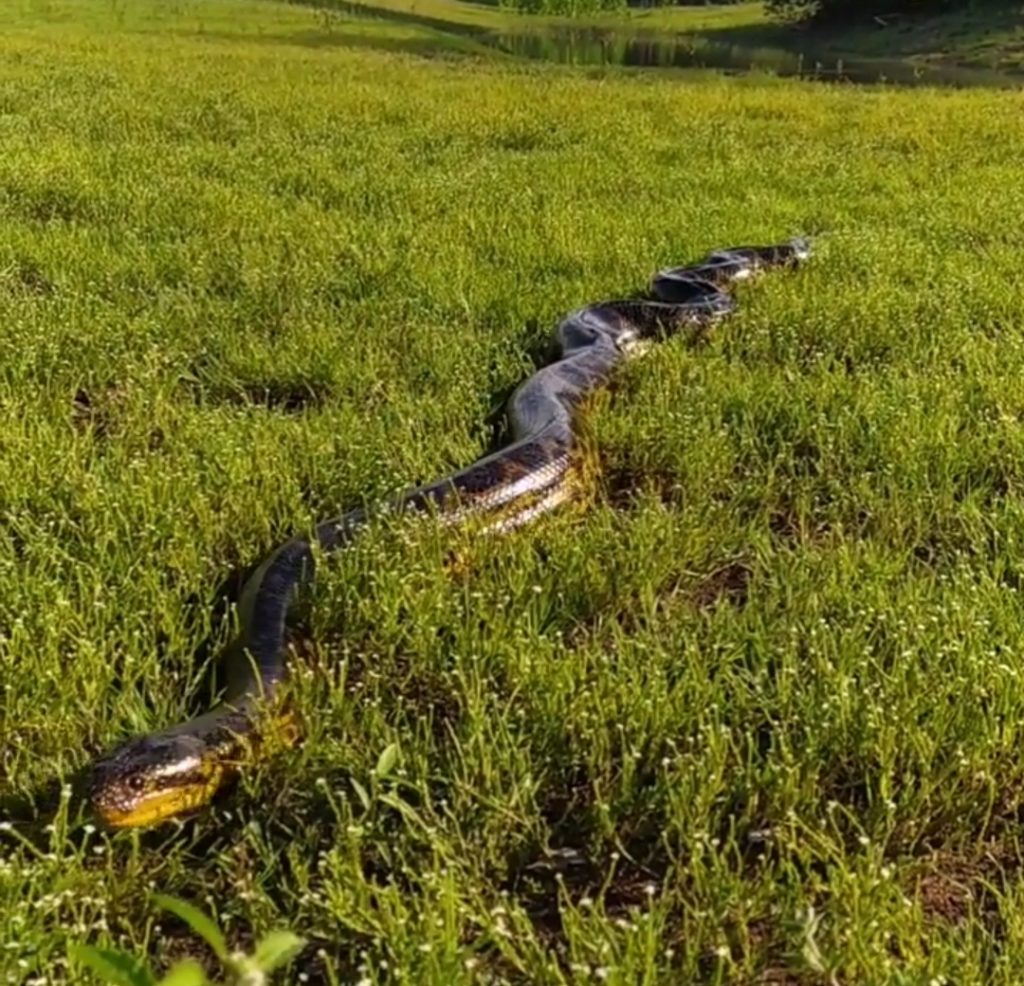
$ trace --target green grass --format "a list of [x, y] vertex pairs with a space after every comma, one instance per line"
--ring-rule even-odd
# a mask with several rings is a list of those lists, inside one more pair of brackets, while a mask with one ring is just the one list
[[[686, 33], [750, 28], [772, 24], [760, 2], [749, 2], [721, 5], [665, 6], [589, 12], [578, 16], [524, 13], [513, 8], [467, 0], [373, 0], [365, 3], [361, 0], [352, 0], [357, 4], [392, 13], [413, 14], [459, 26], [499, 31], [541, 29], [545, 27], [578, 27], [582, 25], [609, 28], [665, 30]], [[333, 5], [327, 1], [318, 6], [329, 8]]]
[[[215, 967], [203, 941], [150, 901], [156, 891], [208, 909], [240, 951], [282, 925], [310, 942], [285, 981], [451, 983], [1020, 983], [1024, 966], [1021, 564], [1024, 529], [1024, 279], [1020, 263], [1024, 121], [1016, 93], [864, 90], [751, 79], [588, 73], [467, 58], [421, 59], [430, 37], [415, 26], [320, 20], [308, 9], [232, 0], [187, 4], [22, 0], [11, 8], [0, 49], [0, 983], [90, 982], [66, 957], [75, 943], [131, 950], [162, 970], [189, 953]], [[579, 305], [643, 288], [652, 270], [723, 246], [827, 229], [813, 266], [742, 290], [742, 311], [701, 347], [668, 341], [625, 370], [589, 420], [603, 462], [592, 505], [493, 541], [419, 527], [376, 531], [327, 566], [302, 612], [311, 644], [296, 666], [294, 697], [307, 726], [305, 745], [253, 772], [219, 808], [181, 827], [109, 836], [83, 826], [75, 798], [43, 796], [125, 735], [174, 722], [206, 704], [197, 657], [231, 631], [216, 605], [218, 587], [285, 537], [322, 517], [470, 461], [491, 443], [493, 413], [537, 361], [558, 318]]]

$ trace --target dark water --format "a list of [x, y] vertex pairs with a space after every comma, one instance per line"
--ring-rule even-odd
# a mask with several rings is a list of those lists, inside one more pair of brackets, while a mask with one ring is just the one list
[[475, 34], [474, 41], [519, 57], [569, 64], [653, 68], [703, 68], [735, 73], [762, 71], [781, 76], [864, 84], [1014, 87], [1024, 85], [1024, 77], [993, 70], [952, 67], [931, 68], [912, 65], [906, 61], [877, 59], [837, 60], [835, 56], [796, 53], [780, 49], [743, 46], [709, 41], [703, 38], [632, 36], [606, 31], [584, 30], [548, 30], [543, 32]]

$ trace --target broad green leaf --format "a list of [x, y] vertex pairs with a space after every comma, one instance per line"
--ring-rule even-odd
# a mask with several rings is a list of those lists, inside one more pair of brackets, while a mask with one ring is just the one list
[[398, 759], [400, 750], [398, 743], [391, 743], [382, 752], [379, 757], [374, 772], [375, 776], [379, 779], [385, 778], [391, 771], [395, 765]]
[[202, 911], [190, 903], [181, 899], [162, 894], [154, 894], [151, 899], [159, 906], [177, 916], [186, 923], [209, 944], [219, 959], [224, 960], [228, 957], [228, 949], [226, 941], [215, 921]]
[[120, 951], [81, 944], [70, 945], [69, 953], [72, 958], [116, 986], [154, 986], [155, 982], [153, 976], [140, 959]]
[[383, 793], [379, 795], [379, 801], [399, 812], [408, 821], [413, 823], [424, 830], [428, 828], [417, 811], [412, 806], [405, 802], [400, 798], [390, 793]]
[[258, 944], [254, 953], [253, 958], [258, 967], [265, 972], [270, 972], [286, 963], [302, 949], [305, 944], [305, 940], [287, 930], [276, 930], [268, 933]]
[[201, 965], [195, 959], [185, 959], [173, 967], [159, 982], [156, 986], [205, 986], [208, 982], [206, 975]]
[[370, 811], [371, 801], [365, 788], [354, 778], [350, 778], [350, 783], [352, 787], [366, 811]]

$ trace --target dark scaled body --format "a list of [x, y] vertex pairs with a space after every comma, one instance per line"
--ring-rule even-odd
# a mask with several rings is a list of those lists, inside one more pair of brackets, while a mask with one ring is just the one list
[[613, 370], [646, 342], [685, 328], [707, 326], [733, 311], [734, 301], [724, 289], [767, 268], [797, 265], [810, 256], [810, 245], [802, 239], [776, 246], [736, 248], [713, 253], [697, 264], [660, 271], [651, 281], [652, 300], [609, 301], [585, 307], [568, 316], [557, 328], [558, 360], [538, 370], [516, 390], [507, 407], [513, 438], [508, 446], [451, 475], [403, 493], [374, 510], [355, 510], [317, 525], [312, 538], [294, 537], [271, 553], [248, 580], [239, 602], [240, 635], [233, 646], [231, 681], [221, 704], [206, 714], [176, 726], [131, 740], [94, 765], [90, 799], [99, 818], [111, 826], [149, 825], [196, 808], [210, 800], [216, 791], [259, 747], [260, 711], [269, 707], [286, 675], [286, 619], [296, 591], [314, 576], [313, 540], [325, 554], [343, 548], [375, 515], [426, 514], [449, 526], [478, 517], [486, 531], [508, 531], [567, 501], [574, 493], [575, 426], [580, 402], [608, 379]]

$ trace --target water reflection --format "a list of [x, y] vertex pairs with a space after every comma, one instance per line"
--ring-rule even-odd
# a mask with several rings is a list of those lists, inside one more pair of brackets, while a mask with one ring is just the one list
[[497, 32], [475, 25], [455, 23], [413, 10], [396, 10], [352, 0], [313, 0], [314, 5], [344, 10], [348, 13], [419, 24], [450, 34], [470, 37], [477, 43], [519, 57], [578, 65], [625, 66], [644, 68], [704, 68], [736, 74], [759, 71], [785, 77], [864, 84], [889, 83], [902, 86], [915, 85], [1014, 88], [1024, 85], [1024, 75], [994, 69], [918, 65], [901, 59], [837, 59], [835, 55], [713, 41], [704, 36], [635, 34], [609, 29], [538, 28], [516, 32]]
[[699, 37], [641, 37], [594, 30], [550, 30], [542, 32], [477, 34], [476, 41], [516, 56], [569, 64], [661, 68], [696, 68], [715, 69], [733, 73], [764, 71], [780, 76], [861, 83], [887, 82], [902, 85], [984, 86], [1013, 87], [1021, 85], [1023, 79], [995, 70], [921, 66], [898, 60], [842, 60], [832, 56], [817, 57], [771, 48], [760, 48], [713, 42]]

